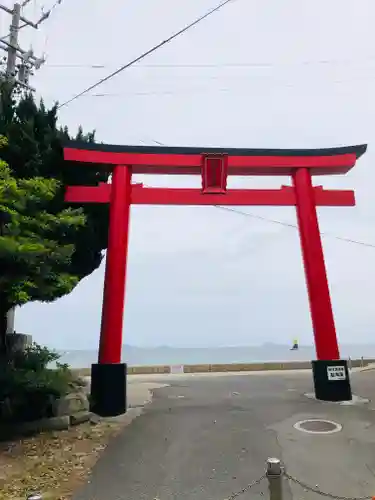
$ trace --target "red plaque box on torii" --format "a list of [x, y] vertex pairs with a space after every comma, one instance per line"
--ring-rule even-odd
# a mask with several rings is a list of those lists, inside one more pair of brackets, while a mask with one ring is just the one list
[[[64, 148], [64, 160], [79, 162], [81, 168], [109, 166], [113, 171], [111, 184], [100, 183], [96, 186], [68, 186], [64, 200], [69, 203], [110, 203], [109, 230], [99, 354], [99, 363], [92, 366], [92, 382], [93, 410], [102, 415], [114, 415], [126, 411], [126, 365], [121, 363], [122, 332], [130, 210], [131, 204], [170, 205], [224, 205], [231, 206], [262, 205], [295, 206], [296, 210], [317, 355], [317, 361], [313, 362], [314, 385], [317, 398], [327, 400], [340, 400], [351, 399], [351, 391], [346, 362], [340, 359], [316, 210], [316, 206], [355, 206], [354, 192], [350, 190], [327, 190], [320, 186], [312, 187], [312, 176], [346, 174], [366, 150], [366, 145], [339, 148], [317, 149], [290, 149], [286, 150], [221, 148], [123, 146], [70, 142]], [[200, 175], [202, 183], [201, 188], [155, 188], [131, 183], [132, 173], [160, 175]], [[286, 176], [292, 178], [294, 184], [276, 189], [227, 189], [227, 179], [229, 175], [244, 176]], [[329, 366], [342, 366], [345, 377], [334, 381], [329, 376]]]

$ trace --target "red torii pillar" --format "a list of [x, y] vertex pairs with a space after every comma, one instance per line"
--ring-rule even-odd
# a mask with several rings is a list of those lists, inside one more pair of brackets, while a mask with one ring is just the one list
[[99, 364], [115, 364], [121, 362], [123, 319], [127, 263], [131, 197], [131, 168], [127, 166], [116, 166], [113, 171], [112, 180], [109, 219], [108, 244], [106, 262], [103, 299], [101, 330], [99, 352]]
[[293, 174], [293, 181], [295, 189], [297, 218], [307, 286], [315, 341], [317, 360], [338, 360], [340, 356], [328, 283], [319, 226], [310, 173], [307, 168], [298, 168]]
[[[312, 186], [311, 174], [345, 174], [366, 150], [366, 146], [320, 150], [210, 150], [203, 153], [196, 148], [171, 148], [97, 145], [70, 143], [64, 150], [65, 159], [84, 163], [113, 165], [112, 183], [95, 186], [72, 186], [67, 188], [65, 199], [70, 203], [110, 203], [109, 229], [99, 353], [99, 363], [92, 366], [92, 410], [101, 415], [117, 415], [126, 411], [126, 364], [121, 362], [122, 334], [130, 213], [130, 204], [199, 205], [265, 205], [296, 206], [298, 224], [316, 348], [317, 360], [313, 361], [313, 374], [316, 397], [323, 400], [338, 401], [352, 399], [347, 362], [340, 358], [316, 210], [316, 206], [353, 206], [355, 202], [353, 191], [329, 190]], [[137, 173], [202, 175], [202, 189], [146, 188], [141, 184], [131, 184], [132, 172]], [[241, 189], [227, 190], [227, 174], [234, 175], [287, 175], [293, 177], [293, 185], [271, 190]]]

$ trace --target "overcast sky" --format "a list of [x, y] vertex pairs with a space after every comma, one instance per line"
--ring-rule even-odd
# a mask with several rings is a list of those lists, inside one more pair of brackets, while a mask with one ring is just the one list
[[[308, 2], [297, 0], [236, 0], [161, 50], [61, 110], [59, 119], [73, 131], [81, 123], [85, 130], [97, 129], [97, 140], [118, 144], [153, 144], [153, 139], [169, 145], [290, 148], [323, 147], [369, 143], [369, 150], [347, 177], [317, 179], [327, 187], [356, 189], [357, 208], [323, 208], [318, 211], [322, 232], [375, 244], [374, 162], [375, 122], [375, 41], [373, 31], [375, 8], [374, 0], [316, 0]], [[209, 207], [133, 207], [124, 329], [124, 343], [139, 345], [166, 345], [185, 346], [258, 344], [266, 341], [288, 343], [297, 336], [303, 344], [312, 344], [312, 331], [297, 230]], [[215, 5], [215, 0], [106, 0], [63, 0], [37, 33], [29, 29], [22, 30], [21, 42], [27, 49], [29, 42], [48, 56], [47, 63], [31, 81], [48, 103], [66, 100], [184, 26]], [[375, 324], [375, 248], [348, 243], [326, 236], [323, 241], [339, 338], [342, 343], [374, 341]], [[30, 304], [17, 311], [16, 330], [33, 335], [36, 341], [60, 348], [98, 348], [104, 266], [83, 281], [72, 294], [50, 305]], [[295, 209], [248, 207], [246, 212], [295, 224]], [[231, 179], [230, 186], [279, 187], [286, 179]], [[199, 178], [147, 178], [147, 184], [175, 186], [199, 186]], [[27, 16], [37, 20], [42, 2], [35, 0], [24, 9]], [[0, 13], [1, 34], [6, 34], [10, 16]], [[45, 0], [46, 9], [54, 0]], [[89, 65], [105, 65], [99, 70]]]

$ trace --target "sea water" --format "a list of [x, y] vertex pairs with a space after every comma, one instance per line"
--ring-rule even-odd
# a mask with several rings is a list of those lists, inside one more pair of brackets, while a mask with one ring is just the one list
[[[265, 344], [260, 346], [246, 346], [212, 347], [208, 348], [190, 347], [179, 348], [166, 346], [152, 347], [123, 346], [122, 353], [122, 361], [132, 366], [153, 365], [207, 364], [251, 363], [266, 362], [275, 362], [308, 361], [316, 358], [314, 346], [301, 346], [297, 351], [291, 351], [289, 346], [270, 344]], [[68, 363], [72, 368], [88, 368], [93, 363], [97, 363], [98, 355], [98, 350], [72, 350], [61, 351], [62, 356], [60, 362]], [[358, 359], [362, 357], [367, 358], [375, 358], [375, 345], [343, 345], [340, 350], [342, 358]]]

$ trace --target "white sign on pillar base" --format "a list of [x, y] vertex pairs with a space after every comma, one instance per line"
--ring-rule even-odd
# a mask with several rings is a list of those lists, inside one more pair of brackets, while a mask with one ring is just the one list
[[183, 374], [184, 372], [184, 365], [171, 365], [170, 368], [170, 373], [173, 374]]
[[343, 366], [328, 366], [327, 369], [327, 374], [328, 380], [332, 381], [339, 380], [346, 380], [346, 376], [345, 367]]

